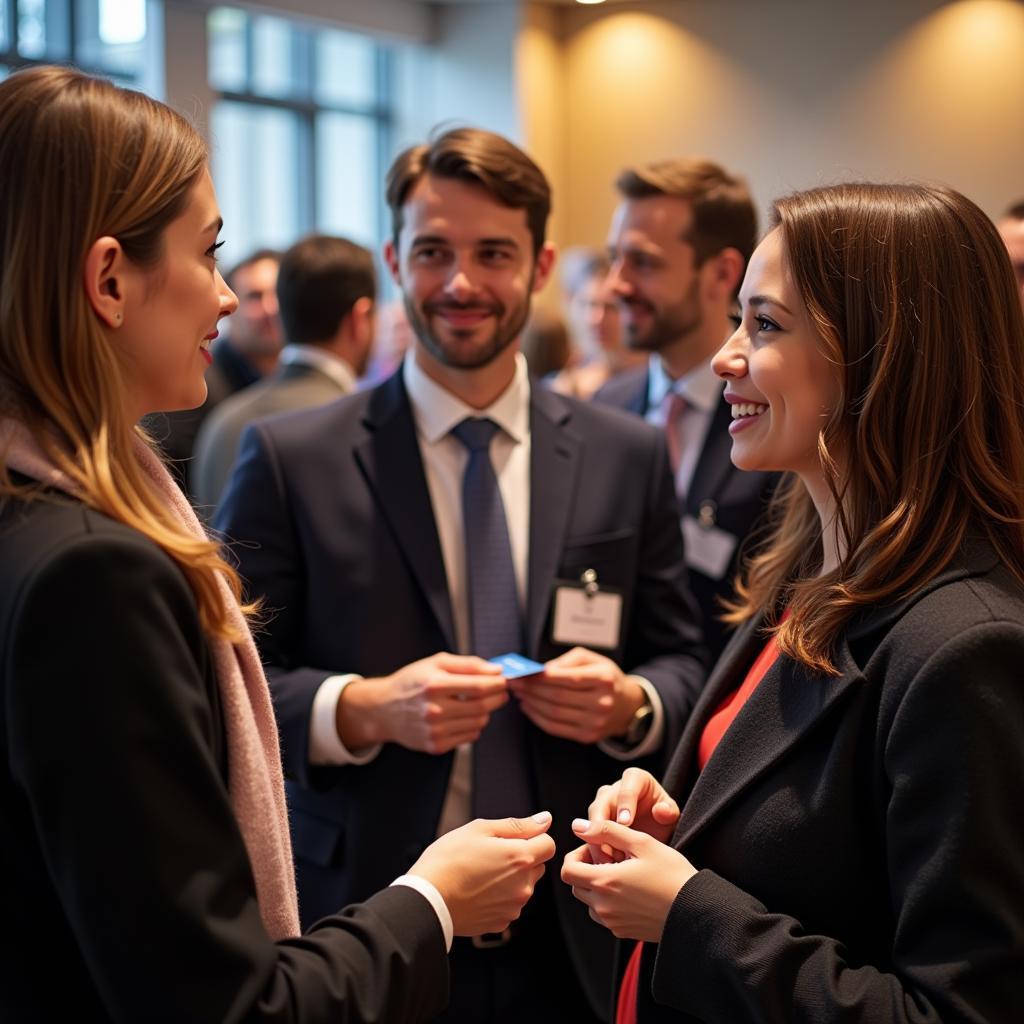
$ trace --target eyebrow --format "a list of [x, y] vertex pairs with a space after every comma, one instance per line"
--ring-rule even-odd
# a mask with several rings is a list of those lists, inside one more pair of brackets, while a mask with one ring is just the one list
[[[474, 246], [501, 246], [516, 249], [520, 248], [517, 241], [510, 237], [490, 237], [473, 240]], [[453, 244], [449, 238], [437, 235], [419, 235], [412, 240], [411, 247], [427, 245], [442, 245], [449, 246]]]
[[520, 247], [514, 238], [507, 237], [495, 237], [491, 238], [484, 238], [477, 240], [476, 244], [480, 246], [502, 246], [517, 249]]
[[746, 303], [747, 306], [758, 307], [770, 304], [776, 306], [791, 316], [795, 315], [786, 305], [776, 298], [763, 295], [750, 296]]
[[208, 233], [215, 229], [218, 234], [223, 227], [223, 219], [219, 217], [212, 221], [203, 229], [203, 233]]

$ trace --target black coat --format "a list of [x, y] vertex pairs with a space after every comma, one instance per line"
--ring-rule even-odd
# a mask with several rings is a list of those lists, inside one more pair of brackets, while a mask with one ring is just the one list
[[985, 543], [975, 542], [939, 577], [911, 599], [861, 616], [837, 643], [838, 678], [813, 677], [783, 658], [767, 673], [699, 775], [694, 764], [698, 740], [709, 715], [740, 682], [765, 640], [752, 622], [728, 646], [683, 737], [665, 782], [684, 808], [672, 843], [701, 871], [680, 890], [658, 947], [646, 947], [639, 1021], [799, 1024], [911, 1024], [1016, 1024], [1024, 1011], [1024, 834], [1020, 800], [1024, 787], [1024, 590]]
[[0, 965], [0, 1020], [11, 1021], [239, 1022], [244, 1021], [423, 1021], [437, 1013], [447, 1001], [447, 965], [441, 928], [429, 904], [412, 889], [395, 887], [328, 919], [304, 938], [273, 943], [261, 925], [251, 868], [227, 792], [226, 747], [218, 688], [191, 590], [173, 562], [141, 534], [69, 500], [0, 503], [0, 895], [6, 939]]

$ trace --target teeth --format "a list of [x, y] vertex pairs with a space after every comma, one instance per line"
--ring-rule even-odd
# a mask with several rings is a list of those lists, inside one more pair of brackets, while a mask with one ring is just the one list
[[209, 350], [211, 343], [209, 339], [203, 339], [200, 343], [200, 347], [205, 350]]
[[732, 405], [732, 418], [737, 419], [750, 416], [759, 415], [767, 410], [767, 405], [752, 403], [741, 403]]

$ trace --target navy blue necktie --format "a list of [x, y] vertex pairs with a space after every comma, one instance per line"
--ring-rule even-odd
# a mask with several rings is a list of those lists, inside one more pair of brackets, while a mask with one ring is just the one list
[[[490, 419], [466, 419], [453, 428], [452, 433], [470, 452], [463, 479], [462, 497], [466, 563], [467, 601], [470, 623], [471, 653], [485, 659], [522, 650], [523, 628], [504, 505], [489, 453], [491, 441], [500, 428]], [[472, 802], [473, 813], [480, 817], [528, 816], [533, 810], [532, 786], [526, 742], [525, 719], [515, 698], [494, 713], [474, 746]]]

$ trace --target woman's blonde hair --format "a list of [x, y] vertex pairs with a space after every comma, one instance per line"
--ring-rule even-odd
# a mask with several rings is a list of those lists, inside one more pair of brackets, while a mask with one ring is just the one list
[[[846, 552], [837, 570], [817, 577], [821, 561], [820, 523], [808, 493], [796, 477], [785, 481], [774, 500], [775, 523], [766, 542], [744, 568], [725, 620], [738, 624], [767, 610], [783, 652], [816, 671], [835, 673], [832, 657], [836, 638], [856, 612], [912, 594], [945, 569], [970, 532], [986, 536], [1007, 566], [1024, 582], [1024, 316], [1008, 256], [994, 225], [976, 205], [949, 188], [918, 185], [848, 184], [799, 192], [775, 202], [773, 225], [779, 228], [792, 276], [838, 374], [840, 399], [819, 436], [819, 455], [839, 514], [837, 528]], [[783, 606], [791, 615], [779, 625]]]
[[[238, 575], [222, 560], [217, 544], [194, 537], [173, 518], [131, 452], [137, 426], [131, 421], [120, 364], [89, 303], [83, 283], [85, 257], [93, 242], [106, 234], [117, 238], [130, 261], [159, 275], [165, 227], [185, 210], [190, 191], [208, 165], [206, 144], [183, 118], [151, 98], [67, 68], [42, 67], [18, 72], [0, 84], [0, 377], [10, 413], [23, 423], [52, 462], [74, 482], [84, 502], [148, 536], [179, 565], [195, 593], [203, 627], [210, 634], [234, 639], [217, 585], [217, 574], [223, 575], [238, 596]], [[0, 462], [0, 495], [38, 496], [39, 488], [18, 486]]]

